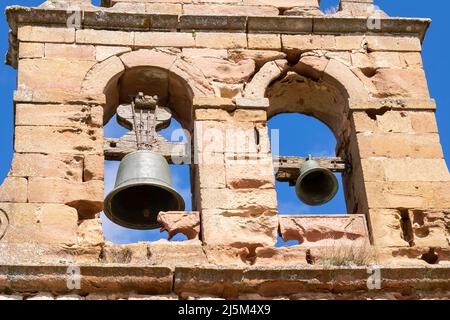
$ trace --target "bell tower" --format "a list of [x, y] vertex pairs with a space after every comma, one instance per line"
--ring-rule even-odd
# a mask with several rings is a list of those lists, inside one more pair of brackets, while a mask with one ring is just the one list
[[[436, 123], [434, 100], [430, 96], [421, 57], [422, 46], [430, 19], [391, 18], [369, 0], [341, 0], [336, 12], [321, 12], [319, 0], [179, 0], [103, 0], [100, 7], [87, 0], [49, 0], [34, 8], [11, 6], [6, 12], [10, 29], [6, 62], [18, 72], [17, 86], [11, 106], [14, 110], [14, 159], [9, 173], [0, 188], [0, 296], [6, 291], [19, 298], [29, 298], [37, 293], [54, 297], [70, 294], [80, 298], [131, 297], [135, 294], [176, 299], [207, 297], [233, 298], [332, 297], [338, 292], [353, 297], [387, 297], [408, 287], [414, 297], [429, 296], [434, 287], [450, 291], [450, 176], [443, 154]], [[275, 138], [267, 127], [267, 120], [280, 113], [298, 113], [312, 116], [326, 124], [337, 138], [336, 157], [282, 156], [270, 151]], [[337, 183], [334, 173], [342, 173], [347, 210], [346, 215], [279, 214], [275, 181], [288, 182], [306, 204], [323, 204], [336, 194]], [[104, 239], [101, 216], [102, 212], [113, 222], [131, 229], [160, 229], [168, 232], [170, 239], [124, 245], [112, 244]], [[171, 180], [169, 165], [189, 164], [191, 176], [192, 211], [185, 211], [184, 201]], [[122, 161], [114, 190], [104, 198], [104, 160]], [[172, 119], [179, 121], [187, 140], [171, 142], [157, 132], [168, 127]], [[376, 293], [366, 286], [368, 268], [377, 267], [387, 276]], [[120, 138], [105, 136], [103, 128], [114, 117], [128, 132]], [[278, 237], [299, 242], [293, 246], [277, 246]], [[73, 270], [78, 276], [79, 286], [67, 286]], [[187, 236], [187, 241], [170, 241], [179, 232]], [[291, 143], [301, 143], [301, 133]]]

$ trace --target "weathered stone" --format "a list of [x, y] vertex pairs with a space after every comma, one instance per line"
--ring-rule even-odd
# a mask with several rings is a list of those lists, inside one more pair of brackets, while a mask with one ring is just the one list
[[8, 215], [9, 224], [8, 229], [3, 239], [7, 243], [30, 243], [57, 244], [71, 246], [77, 244], [77, 231], [78, 215], [76, 209], [60, 204], [52, 204], [12, 203], [10, 204], [0, 204], [0, 208]]
[[442, 148], [439, 142], [439, 136], [436, 134], [416, 134], [394, 133], [381, 133], [377, 134], [365, 133], [357, 134], [358, 151], [362, 158], [373, 157], [382, 157], [401, 158], [405, 157], [418, 158], [443, 158]]
[[55, 177], [75, 181], [83, 181], [83, 157], [79, 156], [65, 155], [52, 155], [36, 154], [28, 153], [30, 154], [15, 153], [12, 164], [10, 175], [16, 177]]
[[230, 159], [226, 158], [225, 164], [226, 176], [226, 184], [228, 188], [233, 189], [273, 189], [275, 186], [274, 172], [273, 163], [271, 158], [263, 158], [253, 161], [246, 161]]
[[117, 56], [131, 51], [131, 47], [103, 46], [95, 46], [95, 55], [97, 62], [101, 62], [115, 55]]
[[44, 56], [44, 44], [42, 43], [33, 43], [21, 42], [19, 46], [19, 59], [30, 58], [43, 58]]
[[450, 176], [444, 159], [401, 158], [397, 159], [387, 158], [369, 158], [361, 160], [365, 181], [446, 181], [450, 181]]
[[183, 234], [190, 240], [198, 239], [200, 231], [200, 218], [198, 212], [191, 212], [187, 213], [183, 212], [160, 212], [158, 215], [158, 221], [162, 226], [162, 230], [167, 231], [169, 236], [169, 240], [179, 233]]
[[15, 151], [19, 153], [46, 153], [50, 154], [59, 153], [97, 153], [103, 150], [103, 139], [101, 130], [97, 128], [83, 129], [79, 128], [67, 127], [28, 126], [27, 126], [16, 126]]
[[228, 49], [247, 48], [247, 38], [246, 34], [242, 33], [210, 33], [198, 32], [195, 39], [196, 47], [202, 47], [216, 49]]
[[69, 91], [80, 92], [82, 81], [89, 70], [94, 65], [95, 61], [75, 60], [45, 59], [23, 59], [19, 61], [18, 83], [18, 87], [35, 90], [58, 89], [64, 91]]
[[281, 50], [281, 40], [280, 35], [266, 34], [249, 34], [248, 37], [248, 47], [249, 49], [253, 49], [268, 50], [266, 49], [275, 50]]
[[397, 51], [401, 52], [404, 51], [421, 52], [421, 46], [420, 39], [416, 37], [406, 37], [384, 36], [375, 36], [370, 35], [366, 36], [367, 44], [367, 49], [372, 52], [375, 51]]
[[281, 60], [286, 59], [286, 54], [282, 52], [267, 50], [239, 50], [228, 50], [228, 58], [236, 62], [247, 59], [251, 59], [255, 61], [256, 68], [259, 69], [266, 63], [270, 61]]
[[37, 104], [17, 104], [15, 121], [17, 126], [60, 126], [73, 127], [102, 126], [102, 115], [99, 116], [98, 113], [102, 113], [102, 109], [96, 109], [95, 107], [71, 105], [57, 105], [53, 104], [49, 105]]
[[78, 238], [78, 244], [82, 246], [100, 246], [104, 245], [105, 241], [102, 228], [102, 222], [100, 218], [96, 218], [90, 219], [83, 220], [79, 223], [77, 232]]
[[183, 14], [188, 15], [222, 15], [231, 16], [235, 15], [240, 16], [244, 15], [247, 16], [269, 16], [278, 15], [278, 9], [272, 6], [252, 6], [242, 5], [220, 4], [184, 4], [183, 7]]
[[90, 155], [88, 154], [84, 156], [83, 179], [83, 181], [98, 180], [103, 180], [104, 178], [104, 160], [105, 160], [103, 155]]
[[264, 97], [266, 89], [270, 83], [281, 75], [283, 71], [275, 61], [272, 61], [267, 63], [263, 66], [261, 68], [251, 81], [246, 87], [245, 92], [245, 97]]
[[347, 242], [350, 241], [369, 241], [369, 236], [364, 216], [360, 215], [336, 216], [300, 216], [279, 216], [280, 233], [284, 241], [296, 240], [301, 244], [309, 246], [318, 246], [322, 245], [322, 241], [326, 241], [330, 240]]
[[15, 202], [19, 203], [23, 202], [27, 202], [27, 188], [28, 182], [26, 178], [12, 177], [7, 177], [3, 182], [0, 187], [0, 202]]
[[366, 182], [365, 187], [367, 194], [369, 208], [427, 208], [434, 209], [450, 207], [450, 196], [447, 192], [443, 191], [450, 186], [450, 182], [411, 182], [395, 181], [393, 182]]
[[217, 213], [221, 215], [240, 216], [246, 216], [273, 215], [277, 206], [276, 194], [274, 189], [260, 189], [262, 190], [244, 189], [233, 190], [227, 189], [215, 189], [210, 188], [206, 189], [202, 189], [200, 194], [201, 198], [202, 210], [211, 209], [219, 209]]
[[132, 32], [104, 30], [80, 29], [76, 31], [76, 43], [83, 44], [92, 44], [111, 45], [126, 46], [130, 46], [134, 45], [134, 33]]
[[195, 47], [195, 39], [192, 33], [183, 33], [177, 32], [173, 33], [159, 32], [135, 32], [135, 46], [140, 47]]
[[376, 90], [376, 91], [372, 93], [375, 97], [380, 98], [394, 97], [396, 98], [400, 97], [421, 98], [429, 98], [429, 93], [427, 84], [423, 70], [386, 69], [379, 69], [370, 80], [373, 84]]
[[58, 28], [35, 26], [21, 26], [18, 30], [18, 40], [26, 42], [36, 42], [59, 43], [73, 43], [75, 40], [75, 29], [71, 28]]
[[263, 216], [252, 218], [248, 217], [228, 216], [213, 214], [208, 210], [203, 210], [201, 219], [202, 227], [202, 239], [204, 244], [212, 246], [217, 245], [227, 245], [239, 248], [247, 247], [250, 250], [257, 247], [274, 246], [277, 236], [277, 230], [278, 224], [276, 216]]
[[196, 58], [192, 58], [193, 65], [197, 67], [208, 78], [215, 80], [221, 81], [226, 83], [230, 83], [245, 82], [252, 76], [255, 71], [255, 64], [253, 60], [243, 60], [237, 63], [234, 63], [223, 59], [211, 57], [198, 57]]
[[101, 211], [103, 206], [103, 181], [94, 180], [82, 183], [77, 183], [63, 179], [57, 178], [47, 178], [33, 177], [29, 179], [28, 196], [28, 201], [32, 203], [62, 203], [77, 209], [81, 217], [89, 217]]
[[95, 50], [94, 46], [90, 45], [61, 44], [57, 44], [47, 43], [45, 46], [45, 57], [48, 58], [71, 59], [80, 60], [95, 60]]

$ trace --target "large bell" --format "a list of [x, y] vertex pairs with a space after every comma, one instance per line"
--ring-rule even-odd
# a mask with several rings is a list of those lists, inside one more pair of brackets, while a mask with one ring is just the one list
[[313, 206], [322, 205], [333, 199], [338, 190], [338, 182], [336, 176], [329, 170], [320, 166], [319, 164], [310, 158], [300, 167], [300, 175], [297, 180], [296, 185], [296, 193], [300, 200], [306, 204]]
[[172, 187], [172, 181], [169, 166], [165, 158], [158, 154], [145, 150], [141, 150], [126, 155], [122, 160], [119, 167], [116, 179], [115, 188], [109, 193], [104, 202], [104, 211], [107, 217], [118, 225], [133, 229], [154, 229], [160, 227], [157, 221], [158, 213], [162, 211], [183, 211], [185, 207], [184, 201], [180, 194]]

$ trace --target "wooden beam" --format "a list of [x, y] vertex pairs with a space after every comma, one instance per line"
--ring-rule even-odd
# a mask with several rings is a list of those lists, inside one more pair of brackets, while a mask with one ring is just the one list
[[[126, 154], [137, 151], [136, 136], [134, 132], [130, 131], [120, 138], [105, 138], [104, 149], [105, 160], [116, 160], [120, 161]], [[157, 139], [156, 143], [152, 145], [151, 151], [160, 154], [166, 158], [169, 164], [173, 163], [174, 158], [178, 159], [182, 158], [186, 159], [190, 152], [188, 144], [177, 142], [169, 142], [163, 137], [157, 134], [156, 139]]]
[[[299, 170], [301, 166], [309, 157], [279, 156], [281, 157], [274, 157], [273, 159], [276, 172], [275, 176], [278, 181], [282, 182], [286, 182], [295, 183], [299, 175]], [[334, 172], [343, 172], [349, 169], [349, 165], [345, 163], [343, 159], [339, 157], [313, 157], [312, 159], [318, 162], [320, 166], [328, 169]]]

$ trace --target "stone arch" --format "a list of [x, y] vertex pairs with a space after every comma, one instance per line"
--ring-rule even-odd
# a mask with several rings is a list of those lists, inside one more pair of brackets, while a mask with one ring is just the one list
[[[272, 67], [272, 73], [268, 73], [269, 77], [274, 80], [266, 81], [265, 90], [256, 91], [269, 101], [268, 118], [283, 113], [299, 113], [311, 116], [326, 124], [334, 134], [337, 142], [336, 147], [336, 156], [341, 157], [349, 163], [349, 170], [353, 166], [360, 167], [358, 151], [352, 147], [352, 141], [355, 137], [349, 118], [350, 110], [355, 103], [369, 101], [369, 94], [364, 85], [348, 66], [337, 60], [324, 57], [312, 56], [303, 56], [295, 66], [289, 66], [285, 63], [277, 62], [278, 70]], [[362, 213], [362, 206], [358, 204], [358, 191], [356, 187], [362, 182], [362, 176], [350, 170], [343, 173], [344, 192], [349, 213]], [[299, 128], [299, 136], [301, 136], [301, 128]], [[258, 79], [256, 75], [254, 80]]]
[[[368, 91], [360, 79], [343, 63], [335, 59], [329, 59], [324, 56], [303, 56], [295, 66], [289, 66], [287, 60], [277, 60], [266, 63], [247, 86], [244, 95], [249, 98], [265, 98], [269, 99], [268, 118], [280, 113], [301, 113], [312, 116], [325, 123], [334, 133], [339, 144], [344, 139], [346, 123], [348, 111], [354, 103], [370, 100]], [[280, 93], [290, 85], [290, 92]], [[286, 99], [284, 103], [280, 100]]]
[[163, 90], [168, 95], [162, 98], [171, 108], [175, 116], [185, 128], [190, 128], [192, 124], [192, 102], [194, 97], [212, 94], [213, 91], [207, 79], [199, 69], [184, 60], [176, 54], [169, 51], [143, 49], [126, 53], [119, 56], [113, 56], [93, 66], [86, 76], [82, 84], [82, 94], [91, 95], [104, 95], [106, 102], [104, 108], [104, 124], [112, 117], [118, 105], [124, 101], [124, 95], [133, 93], [131, 82], [136, 82], [136, 90], [142, 89], [147, 80], [148, 86], [148, 94], [156, 93], [161, 96]]

